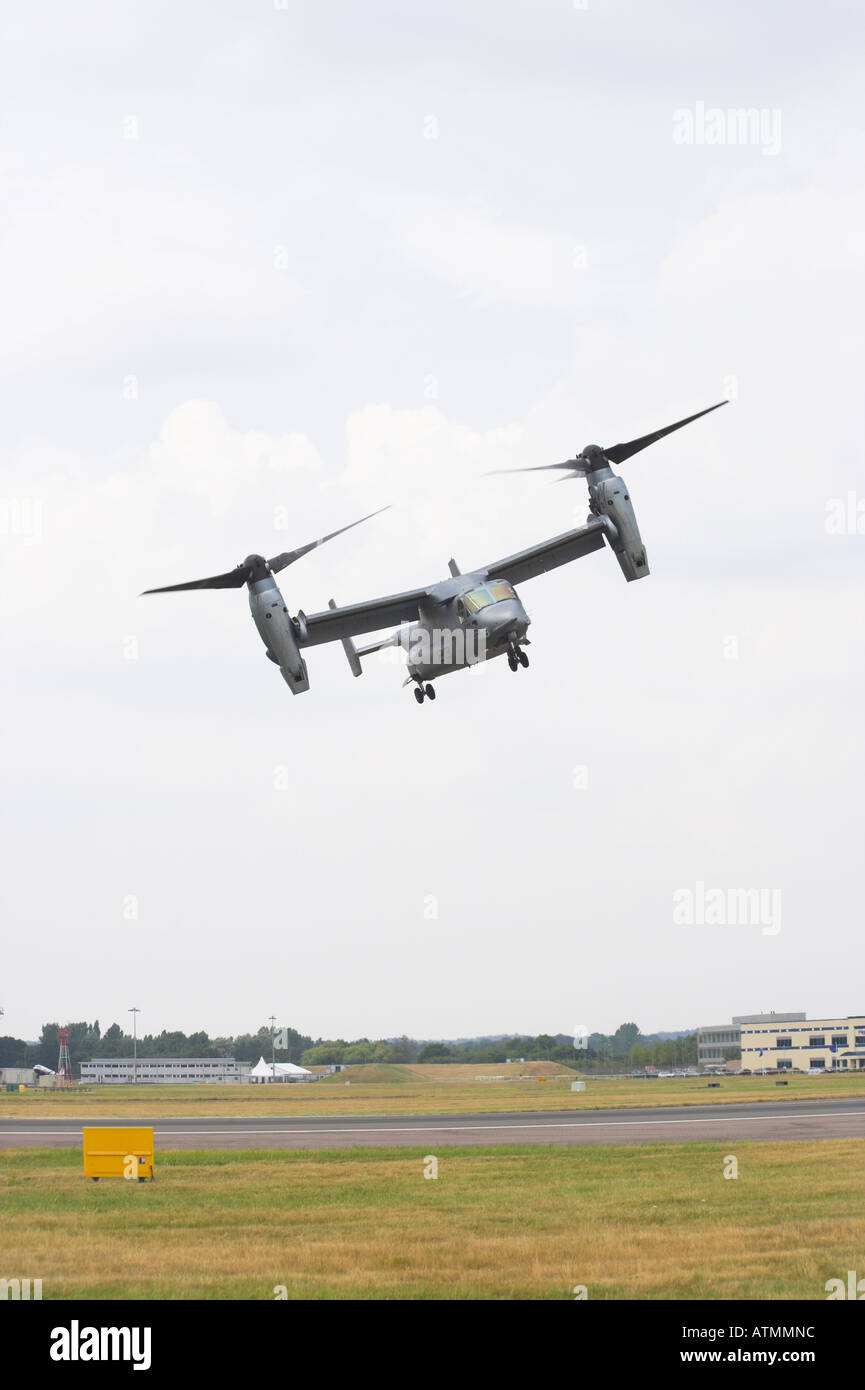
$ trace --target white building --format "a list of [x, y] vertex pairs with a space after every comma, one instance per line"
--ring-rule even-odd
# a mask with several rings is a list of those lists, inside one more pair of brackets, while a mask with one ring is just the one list
[[249, 1064], [230, 1058], [196, 1058], [192, 1057], [164, 1058], [145, 1057], [135, 1060], [131, 1058], [111, 1058], [95, 1059], [81, 1064], [81, 1084], [185, 1084], [220, 1084], [246, 1082], [249, 1077]]
[[50, 1069], [38, 1064], [32, 1068], [8, 1067], [0, 1068], [0, 1088], [8, 1089], [12, 1088], [16, 1089], [21, 1085], [43, 1087], [51, 1087], [54, 1083], [55, 1073]]
[[36, 1078], [35, 1068], [6, 1067], [0, 1069], [0, 1084], [5, 1086], [34, 1085]]

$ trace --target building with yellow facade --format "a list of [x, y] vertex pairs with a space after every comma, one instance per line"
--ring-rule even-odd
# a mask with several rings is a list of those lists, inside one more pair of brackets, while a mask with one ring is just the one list
[[842, 1072], [865, 1069], [865, 1015], [855, 1015], [842, 1018], [825, 1018], [802, 1021], [781, 1021], [777, 1018], [740, 1024], [741, 1066], [754, 1072], [763, 1069]]
[[[808, 1020], [804, 1012], [773, 1013], [734, 1016], [730, 1022], [703, 1027], [698, 1030], [698, 1062], [701, 1067], [718, 1070], [737, 1066], [750, 1071], [772, 1070], [827, 1071], [843, 1072], [865, 1070], [865, 1015]], [[738, 1048], [739, 1059], [733, 1061]]]

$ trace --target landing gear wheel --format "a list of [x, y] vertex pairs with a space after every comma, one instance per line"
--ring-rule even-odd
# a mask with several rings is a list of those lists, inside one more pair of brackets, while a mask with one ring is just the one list
[[507, 655], [508, 663], [511, 671], [514, 672], [518, 669], [518, 658], [513, 652], [509, 650]]
[[519, 650], [518, 655], [519, 664], [524, 668], [528, 668], [530, 663], [528, 655], [523, 650]]
[[425, 694], [430, 700], [434, 700], [436, 697], [436, 692], [432, 684], [427, 683], [425, 687]]
[[422, 687], [418, 686], [414, 691], [414, 696], [416, 700], [419, 704], [422, 704], [425, 697], [425, 693]]

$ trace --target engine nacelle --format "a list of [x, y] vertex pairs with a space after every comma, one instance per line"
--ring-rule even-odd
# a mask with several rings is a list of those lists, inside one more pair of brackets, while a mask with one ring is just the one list
[[309, 689], [309, 679], [306, 665], [301, 656], [297, 641], [296, 631], [281, 593], [272, 576], [265, 578], [249, 585], [249, 600], [252, 617], [266, 647], [268, 655], [280, 668], [283, 677], [293, 694], [302, 693]]
[[644, 577], [650, 573], [647, 558], [627, 486], [621, 477], [613, 474], [612, 470], [595, 471], [587, 477], [592, 515], [606, 517], [613, 523], [618, 538], [609, 540], [624, 575], [629, 582]]

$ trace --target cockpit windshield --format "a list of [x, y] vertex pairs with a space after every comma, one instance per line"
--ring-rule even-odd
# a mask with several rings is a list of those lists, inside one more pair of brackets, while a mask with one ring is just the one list
[[467, 613], [472, 615], [487, 606], [503, 600], [515, 598], [515, 592], [510, 584], [505, 581], [494, 581], [465, 595], [464, 600]]

